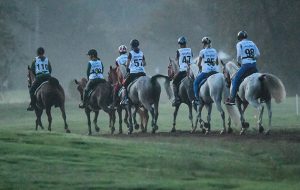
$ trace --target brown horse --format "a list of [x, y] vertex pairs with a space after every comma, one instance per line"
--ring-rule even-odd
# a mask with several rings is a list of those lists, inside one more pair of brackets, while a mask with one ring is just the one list
[[[121, 69], [118, 67], [112, 68], [114, 67], [110, 66], [110, 70], [108, 74], [108, 81], [113, 85], [114, 89], [113, 89], [115, 92], [119, 90], [122, 87], [123, 77], [118, 75], [118, 69]], [[120, 104], [121, 98], [113, 93], [111, 93], [115, 96], [116, 100], [115, 99], [116, 103], [117, 111], [119, 119], [119, 133], [122, 133], [122, 112], [123, 108], [125, 110], [125, 114], [124, 121], [126, 123], [127, 127], [129, 127], [128, 118], [128, 112], [125, 106], [121, 105]], [[147, 132], [147, 127], [149, 116], [148, 111], [145, 109], [141, 107], [138, 110], [138, 114], [140, 115], [141, 123], [141, 128], [142, 132]], [[135, 127], [135, 129], [138, 129], [139, 127], [138, 123]]]
[[[111, 94], [112, 90], [112, 87], [110, 83], [106, 81], [103, 82], [98, 84], [90, 95], [85, 110], [88, 122], [88, 135], [92, 134], [91, 128], [91, 124], [90, 113], [93, 111], [95, 114], [93, 122], [95, 127], [96, 132], [100, 132], [100, 128], [97, 126], [97, 122], [99, 111], [101, 109], [106, 112], [109, 116], [109, 126], [111, 130], [111, 134], [113, 134], [115, 130], [114, 126], [115, 120], [115, 114], [113, 110], [109, 108], [109, 106], [112, 102], [112, 98]], [[83, 93], [87, 83], [88, 82], [86, 78], [83, 78], [79, 81], [75, 79], [75, 84], [77, 84], [77, 89], [81, 96], [81, 100], [83, 97]]]
[[[37, 90], [36, 93], [36, 100], [35, 113], [37, 118], [36, 121], [36, 131], [40, 125], [41, 129], [44, 129], [41, 121], [41, 117], [44, 109], [46, 110], [46, 112], [48, 119], [49, 124], [48, 126], [48, 130], [51, 131], [52, 116], [51, 115], [51, 108], [52, 106], [59, 107], [62, 113], [62, 117], [64, 121], [64, 128], [67, 133], [70, 133], [66, 120], [65, 107], [64, 102], [65, 104], [65, 96], [64, 91], [62, 87], [59, 83], [57, 79], [53, 77], [51, 77], [48, 81], [44, 82]], [[28, 67], [28, 75], [27, 73], [28, 81], [28, 87], [30, 88], [35, 80], [35, 76], [31, 70], [29, 65]]]

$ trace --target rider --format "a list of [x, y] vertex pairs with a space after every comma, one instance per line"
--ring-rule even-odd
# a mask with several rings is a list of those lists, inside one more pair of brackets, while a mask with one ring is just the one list
[[179, 88], [178, 86], [181, 80], [187, 76], [187, 70], [189, 66], [193, 56], [191, 48], [187, 48], [186, 44], [187, 42], [186, 38], [183, 36], [182, 36], [178, 38], [178, 43], [180, 47], [176, 52], [176, 60], [178, 63], [179, 67], [179, 71], [177, 75], [175, 75], [173, 82], [173, 89], [175, 98], [172, 104], [172, 106], [177, 106], [179, 103], [180, 105], [180, 99], [178, 94]]
[[129, 84], [135, 80], [137, 78], [142, 76], [146, 76], [144, 66], [146, 66], [145, 58], [143, 53], [139, 48], [139, 41], [136, 39], [134, 39], [130, 41], [131, 50], [129, 53], [126, 65], [127, 71], [128, 73], [129, 71], [129, 75], [125, 81], [123, 85], [124, 89], [123, 94], [123, 98], [120, 104], [124, 105], [128, 104], [127, 88]]
[[195, 105], [199, 105], [199, 88], [203, 81], [213, 74], [217, 73], [218, 69], [217, 67], [218, 61], [217, 51], [213, 48], [211, 46], [211, 40], [207, 37], [203, 37], [202, 39], [203, 49], [200, 51], [199, 56], [199, 60], [198, 64], [199, 70], [202, 70], [200, 74], [197, 77], [194, 82], [194, 89], [195, 99], [194, 103]]
[[94, 49], [92, 49], [88, 51], [87, 55], [88, 55], [90, 60], [88, 63], [87, 74], [88, 82], [86, 85], [84, 92], [82, 103], [80, 104], [79, 105], [80, 108], [85, 108], [87, 104], [88, 94], [92, 88], [93, 89], [98, 83], [106, 81], [104, 79], [103, 72], [104, 68], [102, 63], [100, 59], [98, 57], [97, 51]]
[[236, 46], [237, 52], [237, 61], [240, 65], [241, 63], [241, 68], [237, 71], [236, 76], [233, 78], [232, 83], [232, 87], [230, 95], [225, 103], [229, 105], [234, 105], [235, 103], [235, 99], [239, 86], [244, 78], [246, 77], [245, 74], [249, 74], [249, 72], [258, 72], [256, 65], [256, 60], [260, 55], [260, 53], [255, 43], [247, 39], [248, 36], [246, 31], [239, 31], [237, 37], [238, 41], [239, 41]]
[[37, 50], [37, 56], [33, 61], [31, 66], [31, 70], [34, 74], [35, 75], [35, 79], [30, 89], [29, 90], [31, 101], [28, 108], [27, 107], [27, 111], [33, 111], [35, 107], [36, 103], [36, 97], [34, 94], [37, 88], [44, 82], [48, 80], [51, 76], [52, 69], [51, 66], [50, 62], [47, 57], [44, 56], [45, 52], [44, 48], [43, 47], [39, 47]]

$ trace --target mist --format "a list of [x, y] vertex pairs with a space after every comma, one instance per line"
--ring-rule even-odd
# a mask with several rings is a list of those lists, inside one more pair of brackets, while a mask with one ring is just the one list
[[[1, 62], [0, 73], [8, 73], [6, 79], [6, 85], [8, 89], [18, 89], [23, 90], [27, 89], [27, 81], [26, 77], [27, 67], [36, 55], [36, 49], [40, 46], [45, 48], [47, 56], [51, 62], [53, 70], [52, 75], [59, 79], [66, 91], [70, 82], [76, 78], [86, 77], [86, 70], [88, 59], [86, 54], [89, 49], [95, 48], [104, 64], [106, 75], [110, 65], [114, 66], [118, 51], [119, 45], [124, 44], [128, 47], [131, 39], [138, 39], [147, 61], [146, 74], [151, 75], [158, 73], [167, 74], [168, 57], [174, 57], [178, 47], [176, 39], [180, 36], [187, 36], [188, 44], [192, 49], [196, 59], [201, 49], [201, 40], [203, 36], [209, 36], [212, 40], [212, 44], [220, 53], [225, 61], [235, 59], [236, 34], [240, 30], [247, 30], [250, 39], [256, 43], [260, 50], [262, 55], [258, 62], [259, 71], [273, 73], [282, 79], [290, 94], [300, 91], [299, 82], [300, 67], [298, 61], [295, 57], [299, 48], [299, 37], [298, 32], [300, 15], [299, 10], [300, 5], [299, 1], [268, 0], [242, 1], [234, 0], [230, 1], [188, 0], [116, 0], [112, 1], [102, 0], [45, 0], [41, 1], [35, 0], [21, 0], [15, 1], [1, 0], [1, 11], [14, 6], [13, 11], [7, 12], [8, 17], [2, 17], [1, 24], [6, 27], [0, 29], [9, 31], [13, 45], [8, 50], [6, 45], [1, 42], [1, 56], [7, 56]], [[0, 39], [4, 41], [6, 37], [2, 35]]]

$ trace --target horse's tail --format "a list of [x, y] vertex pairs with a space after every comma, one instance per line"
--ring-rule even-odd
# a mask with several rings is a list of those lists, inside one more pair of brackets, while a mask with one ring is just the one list
[[152, 76], [151, 79], [151, 83], [154, 85], [157, 80], [161, 78], [164, 79], [165, 79], [164, 86], [169, 99], [171, 99], [172, 95], [173, 97], [172, 91], [170, 85], [170, 78], [167, 76], [159, 74]]
[[55, 77], [50, 77], [48, 80], [49, 84], [55, 87], [58, 87], [59, 86], [59, 82], [58, 79], [54, 78]]
[[267, 89], [271, 96], [272, 97], [274, 98], [276, 103], [280, 103], [281, 102], [285, 99], [286, 95], [286, 93], [285, 88], [282, 82], [279, 78], [274, 75], [267, 73], [263, 73], [259, 78], [259, 79]]
[[[240, 113], [236, 105], [225, 105], [227, 111], [231, 119], [236, 126], [239, 127], [241, 126], [240, 115]], [[230, 89], [226, 86], [225, 81], [224, 79], [223, 92], [223, 99], [224, 101], [229, 97], [230, 93]]]

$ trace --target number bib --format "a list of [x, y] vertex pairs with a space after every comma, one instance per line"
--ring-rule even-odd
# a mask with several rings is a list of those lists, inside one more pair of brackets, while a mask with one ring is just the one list
[[132, 55], [129, 67], [130, 71], [130, 73], [136, 73], [145, 72], [143, 62], [143, 52], [139, 50], [139, 52], [137, 53], [133, 51], [130, 51], [131, 57]]
[[46, 58], [42, 61], [39, 57], [34, 58], [36, 59], [35, 64], [35, 71], [36, 75], [41, 74], [49, 74], [50, 72], [49, 73], [48, 63], [48, 61], [49, 63], [48, 58]]
[[89, 61], [89, 63], [91, 66], [89, 78], [90, 79], [103, 78], [101, 79], [105, 78], [103, 76], [103, 66], [101, 61], [100, 60], [94, 61], [90, 60], [92, 61]]
[[216, 63], [217, 59], [217, 51], [213, 48], [206, 48], [202, 50], [201, 50], [199, 55], [202, 59], [201, 65], [202, 67], [202, 72], [207, 73], [213, 71], [217, 71], [217, 67]]
[[240, 47], [240, 55], [237, 56], [240, 56], [242, 60], [242, 64], [254, 63], [256, 62], [256, 58], [257, 54], [256, 51], [257, 47], [256, 46], [252, 41], [248, 40], [244, 40], [240, 42], [239, 41], [238, 45], [237, 45], [239, 49]]
[[190, 64], [192, 57], [192, 53], [191, 48], [180, 48], [179, 50], [178, 48], [179, 56], [178, 62], [180, 71], [187, 71], [188, 67], [188, 64]]

